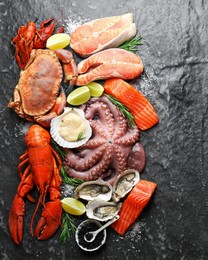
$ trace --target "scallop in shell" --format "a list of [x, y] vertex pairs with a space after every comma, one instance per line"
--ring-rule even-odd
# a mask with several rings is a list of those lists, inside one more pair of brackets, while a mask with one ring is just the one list
[[103, 200], [108, 201], [111, 199], [112, 195], [112, 186], [108, 183], [102, 180], [98, 179], [99, 180], [85, 182], [77, 187], [75, 191], [75, 198], [78, 199], [80, 198], [85, 200], [90, 201], [95, 199], [99, 199]]
[[88, 141], [92, 134], [92, 130], [88, 120], [85, 119], [84, 112], [82, 109], [66, 107], [61, 115], [56, 117], [52, 119], [51, 124], [50, 133], [53, 139], [61, 146], [65, 148], [73, 148], [78, 147], [82, 145]]
[[132, 189], [140, 179], [140, 176], [138, 171], [133, 169], [128, 169], [118, 176], [117, 180], [114, 182], [113, 189], [113, 193], [112, 197], [114, 202], [118, 202], [121, 198], [125, 197]]
[[106, 221], [111, 219], [115, 217], [118, 213], [121, 207], [122, 203], [116, 204], [118, 203], [110, 202], [98, 199], [96, 199], [89, 202], [88, 203], [86, 207], [86, 213], [88, 218], [93, 219], [100, 221]]

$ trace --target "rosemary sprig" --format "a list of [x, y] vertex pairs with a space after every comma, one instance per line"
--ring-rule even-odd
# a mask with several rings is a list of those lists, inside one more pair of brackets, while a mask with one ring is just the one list
[[66, 242], [67, 238], [70, 238], [71, 234], [71, 233], [75, 233], [76, 229], [76, 227], [74, 223], [74, 221], [69, 214], [65, 212], [65, 213], [62, 214], [62, 221], [61, 230], [60, 241], [62, 242]]
[[127, 107], [123, 104], [117, 99], [116, 98], [111, 96], [107, 94], [105, 94], [108, 99], [115, 105], [116, 105], [124, 117], [127, 118], [127, 119], [129, 123], [130, 128], [133, 128], [135, 125], [134, 121], [134, 117]]
[[66, 153], [52, 138], [51, 140], [51, 144], [55, 151], [58, 153], [62, 160], [63, 160], [66, 154]]
[[76, 187], [83, 183], [84, 181], [80, 179], [77, 178], [77, 179], [72, 178], [68, 176], [65, 168], [63, 167], [62, 166], [60, 171], [62, 176], [62, 181], [66, 184]]
[[134, 38], [130, 40], [123, 43], [123, 44], [117, 47], [128, 51], [135, 52], [137, 51], [138, 47], [138, 45], [142, 45], [143, 44], [142, 41], [142, 37], [140, 36], [135, 36]]

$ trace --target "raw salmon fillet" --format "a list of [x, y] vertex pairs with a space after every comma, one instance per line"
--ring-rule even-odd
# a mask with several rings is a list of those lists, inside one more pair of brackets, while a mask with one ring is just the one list
[[144, 180], [140, 180], [132, 190], [124, 201], [122, 205], [121, 209], [119, 213], [120, 217], [117, 221], [112, 224], [113, 229], [118, 233], [123, 236], [126, 231], [133, 223], [138, 217], [142, 211], [149, 201], [157, 185], [155, 183], [148, 181]]
[[128, 83], [123, 80], [118, 78], [113, 78], [115, 79], [110, 79], [106, 80], [104, 86], [104, 90], [106, 93], [111, 95], [116, 98], [128, 108], [129, 108], [129, 111], [133, 114], [136, 125], [142, 130], [146, 130], [150, 128], [156, 124], [159, 120], [155, 110], [149, 101], [134, 87]]
[[104, 50], [89, 57], [81, 61], [78, 65], [78, 74], [79, 74], [75, 85], [79, 86], [84, 85], [92, 81], [104, 79], [115, 78], [120, 78], [128, 80], [133, 79], [137, 77], [142, 73], [143, 69], [143, 65], [142, 61], [140, 57], [134, 53], [122, 49], [116, 48], [109, 48], [111, 49]]
[[135, 36], [136, 32], [136, 27], [133, 21], [133, 17], [132, 13], [128, 13], [120, 16], [115, 16], [98, 19], [89, 22], [84, 24], [79, 27], [71, 34], [70, 45], [72, 49], [82, 57], [86, 57], [97, 52], [102, 50], [108, 48], [116, 47], [120, 45], [124, 42], [129, 40]]

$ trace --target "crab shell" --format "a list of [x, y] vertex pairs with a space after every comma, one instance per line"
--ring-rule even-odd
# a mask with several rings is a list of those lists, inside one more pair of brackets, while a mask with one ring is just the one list
[[53, 106], [56, 100], [58, 93], [60, 89], [60, 85], [63, 77], [62, 67], [57, 57], [54, 52], [48, 51], [38, 53], [30, 66], [26, 70], [21, 73], [20, 79], [18, 83], [22, 99], [22, 105], [25, 113], [31, 116], [43, 115], [50, 110]]
[[103, 200], [108, 201], [111, 199], [112, 195], [112, 186], [108, 183], [100, 179], [97, 179], [99, 180], [85, 182], [77, 187], [75, 191], [75, 198], [78, 199], [80, 198], [85, 200], [90, 201], [95, 199], [99, 199]]

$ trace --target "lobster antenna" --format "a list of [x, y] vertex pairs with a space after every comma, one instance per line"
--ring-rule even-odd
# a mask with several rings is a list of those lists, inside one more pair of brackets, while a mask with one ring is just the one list
[[49, 215], [61, 225], [62, 225], [62, 224], [57, 217], [53, 216], [50, 211], [49, 211], [45, 205], [45, 203], [43, 206], [45, 210], [49, 213]]
[[33, 237], [34, 235], [33, 228], [33, 224], [35, 216], [39, 207], [42, 200], [42, 195], [40, 195], [39, 198], [37, 205], [34, 212], [32, 216], [30, 227], [31, 233]]

